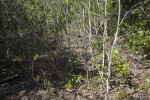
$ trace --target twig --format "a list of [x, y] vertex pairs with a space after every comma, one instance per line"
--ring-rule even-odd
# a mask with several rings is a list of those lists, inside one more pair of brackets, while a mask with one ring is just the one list
[[16, 75], [9, 77], [0, 81], [0, 84], [11, 81], [14, 79], [18, 78], [19, 76], [17, 73]]
[[140, 2], [136, 4], [132, 7], [131, 8], [130, 10], [126, 12], [126, 13], [122, 19], [119, 25], [121, 25], [125, 18], [128, 14], [130, 12], [131, 12], [132, 9], [142, 3], [143, 3], [143, 4], [137, 8], [135, 9], [137, 9], [146, 3], [148, 2], [146, 0], [144, 3], [142, 2]]
[[143, 64], [150, 65], [150, 63], [145, 63], [139, 59], [140, 58], [133, 56], [135, 55], [129, 55], [138, 61]]

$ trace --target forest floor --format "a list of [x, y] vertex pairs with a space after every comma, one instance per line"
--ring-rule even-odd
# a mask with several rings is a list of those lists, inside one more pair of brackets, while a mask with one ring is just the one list
[[[90, 80], [90, 85], [91, 86], [87, 87], [87, 83], [88, 82], [84, 81], [76, 88], [70, 89], [64, 87], [65, 83], [66, 85], [67, 83], [64, 79], [64, 74], [65, 74], [63, 69], [59, 70], [58, 69], [50, 68], [51, 70], [50, 72], [54, 74], [50, 74], [51, 78], [51, 86], [49, 87], [44, 87], [42, 82], [38, 81], [39, 82], [35, 82], [29, 73], [31, 73], [32, 63], [33, 62], [25, 61], [4, 61], [2, 63], [1, 61], [0, 81], [1, 79], [0, 83], [0, 100], [104, 100], [105, 95], [104, 91], [100, 88], [100, 83], [97, 77], [98, 76], [97, 72], [98, 73], [96, 68], [91, 68], [89, 69], [90, 75], [89, 82]], [[132, 67], [130, 71], [130, 75], [124, 79], [120, 78], [118, 79], [113, 77], [110, 83], [110, 92], [109, 92], [111, 100], [116, 100], [117, 97], [123, 99], [118, 99], [121, 100], [150, 100], [150, 66], [147, 67], [142, 69], [138, 67]], [[33, 66], [38, 66], [35, 69], [34, 74], [36, 77], [36, 75], [40, 70], [39, 66], [47, 66], [48, 67], [49, 62], [46, 60], [39, 60], [40, 64], [36, 64]], [[80, 74], [85, 75], [85, 73], [84, 68], [81, 67], [76, 69], [76, 74]], [[18, 73], [20, 73], [15, 77], [11, 79], [5, 80], [4, 79], [4, 78], [8, 78], [15, 75], [15, 74], [18, 68]], [[41, 67], [41, 69], [43, 69], [47, 70], [46, 67]], [[16, 68], [14, 71], [8, 69], [13, 69]], [[5, 71], [3, 70], [5, 70], [9, 73], [4, 73]], [[50, 91], [54, 91], [52, 92], [50, 94]]]

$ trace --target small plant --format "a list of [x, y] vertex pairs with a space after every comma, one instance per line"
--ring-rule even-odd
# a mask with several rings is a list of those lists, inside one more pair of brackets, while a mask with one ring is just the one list
[[51, 82], [49, 81], [47, 81], [46, 84], [48, 92], [48, 97], [49, 99], [52, 94], [55, 88], [53, 88]]
[[69, 58], [68, 63], [69, 61], [67, 68], [69, 71], [73, 72], [73, 71], [76, 67], [77, 66], [80, 64], [80, 59], [82, 58], [78, 56], [77, 58]]
[[117, 93], [117, 95], [116, 100], [133, 100], [133, 98], [130, 93]]
[[102, 64], [95, 64], [95, 66], [101, 68], [102, 66]]
[[35, 81], [38, 82], [41, 80], [41, 76], [39, 74], [37, 77], [36, 75]]
[[47, 77], [46, 76], [47, 71], [46, 73], [46, 71], [42, 71], [42, 75], [40, 75], [36, 76], [35, 81], [37, 82], [42, 81], [44, 86], [48, 91], [48, 98], [50, 98], [55, 88], [52, 87], [52, 83], [51, 83], [49, 78]]
[[34, 63], [37, 59], [39, 55], [37, 53], [34, 57], [33, 55], [32, 66], [32, 76], [34, 79]]
[[150, 87], [145, 84], [143, 84], [136, 90], [141, 91], [142, 90], [147, 91], [149, 88]]
[[22, 71], [16, 67], [14, 67], [8, 70], [8, 77], [14, 75], [18, 74]]
[[[127, 63], [125, 58], [119, 59], [117, 58], [118, 54], [119, 53], [117, 49], [116, 48], [113, 52], [113, 56], [114, 62], [112, 62], [112, 66], [114, 66], [115, 67], [114, 72], [118, 74], [119, 72], [120, 76], [120, 77], [124, 77], [124, 78], [128, 76], [130, 74], [129, 69], [130, 71], [129, 63]], [[96, 67], [101, 68], [102, 68], [103, 65], [101, 64], [95, 64]], [[105, 78], [106, 77], [108, 76], [108, 73], [107, 72], [103, 72], [104, 76], [104, 80]], [[109, 66], [104, 66], [104, 69], [107, 69], [108, 67]], [[103, 58], [101, 53], [101, 58], [98, 59], [102, 59]], [[102, 73], [101, 71], [100, 73]]]
[[120, 73], [120, 77], [124, 77], [124, 78], [128, 76], [130, 74], [129, 70], [130, 70], [129, 64], [127, 63], [125, 58], [123, 58], [120, 60], [115, 61], [114, 65], [117, 67], [113, 70], [116, 72], [119, 72]]
[[148, 91], [148, 90], [150, 87], [150, 78], [147, 77], [145, 81], [137, 90], [139, 91], [144, 90], [144, 91]]
[[36, 61], [39, 55], [37, 53], [33, 58], [34, 61]]
[[84, 80], [83, 76], [81, 74], [79, 75], [74, 75], [76, 74], [72, 75], [72, 79], [68, 80], [70, 81], [63, 87], [72, 88], [76, 88], [80, 85], [82, 80]]
[[123, 89], [124, 87], [124, 85], [122, 84], [120, 84], [120, 88]]

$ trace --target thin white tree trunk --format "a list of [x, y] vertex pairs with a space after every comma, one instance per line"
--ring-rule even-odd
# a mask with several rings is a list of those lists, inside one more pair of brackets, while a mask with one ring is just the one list
[[71, 51], [71, 47], [70, 40], [70, 36], [68, 28], [69, 28], [68, 19], [69, 12], [68, 9], [68, 0], [66, 0], [67, 4], [66, 15], [67, 15], [67, 19], [66, 23], [67, 27], [66, 25], [67, 29], [66, 32], [67, 30], [68, 40], [68, 48], [70, 53]]
[[[99, 30], [104, 23], [103, 18], [102, 20], [102, 16], [103, 16], [101, 12], [102, 12], [101, 9], [102, 11], [100, 3], [102, 3], [101, 1], [99, 4], [99, 0], [97, 0], [97, 2], [99, 10], [99, 18], [100, 16], [99, 20], [100, 26], [99, 24], [96, 31], [96, 35], [97, 35]], [[104, 66], [102, 66], [102, 70], [98, 67], [99, 74], [101, 78], [102, 86], [102, 91], [103, 89], [104, 82], [103, 77], [103, 72]], [[97, 63], [98, 65], [99, 59], [99, 58], [98, 56]], [[104, 31], [103, 35], [104, 37], [104, 33], [105, 33]], [[104, 42], [103, 41], [103, 43], [104, 43]], [[104, 47], [104, 44], [103, 45]], [[104, 53], [104, 50], [103, 51]], [[100, 56], [101, 56], [101, 55], [100, 54]], [[104, 61], [104, 60], [103, 59], [103, 61]], [[103, 63], [103, 65], [104, 65], [104, 64]], [[100, 82], [100, 84], [101, 84], [101, 83]]]
[[108, 73], [109, 71], [106, 83], [106, 95], [105, 100], [109, 100], [109, 81], [111, 74], [111, 68], [110, 70], [111, 66], [113, 57], [113, 52], [115, 45], [117, 41], [117, 37], [119, 32], [120, 23], [120, 19], [121, 7], [120, 0], [118, 0], [119, 9], [118, 13], [118, 17], [117, 28], [115, 35], [113, 44], [111, 48], [111, 53], [108, 60]]
[[106, 43], [107, 29], [107, 0], [105, 0], [105, 6], [104, 10], [105, 8], [104, 13], [105, 11], [104, 20], [104, 27], [103, 40], [103, 60], [102, 73], [102, 82], [103, 80], [104, 71], [105, 63], [107, 61], [105, 61], [106, 47]]
[[[94, 56], [93, 55], [92, 40], [92, 36], [91, 27], [91, 17], [90, 10], [91, 6], [90, 2], [92, 1], [89, 0], [88, 15], [89, 17], [89, 45], [91, 54], [92, 56], [92, 60]], [[92, 67], [94, 67], [93, 60], [92, 61]]]
[[[86, 74], [88, 86], [89, 88], [89, 74], [87, 64], [87, 42], [85, 42], [85, 51], [86, 55], [84, 67], [86, 71], [87, 75]], [[87, 37], [85, 25], [85, 9], [84, 0], [82, 0], [83, 10], [83, 27], [84, 31], [85, 41], [87, 41], [87, 38], [85, 37]]]

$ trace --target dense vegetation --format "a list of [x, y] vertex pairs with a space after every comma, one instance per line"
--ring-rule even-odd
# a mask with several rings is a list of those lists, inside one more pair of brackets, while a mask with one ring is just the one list
[[[126, 100], [148, 100], [150, 95], [150, 53], [150, 0], [1, 0], [0, 3], [0, 73], [3, 73], [3, 69], [7, 69], [6, 74], [0, 78], [0, 84], [4, 84], [6, 82], [10, 82], [9, 87], [14, 86], [11, 83], [19, 80], [18, 84], [28, 80], [29, 84], [33, 82], [42, 90], [49, 91], [42, 98], [53, 100], [54, 99], [59, 100], [63, 99], [66, 100], [77, 99], [81, 100], [88, 99], [102, 99], [109, 100], [107, 99]], [[0, 98], [4, 98], [8, 99], [7, 96], [10, 96], [14, 93], [7, 93], [3, 95], [0, 93]], [[1, 85], [0, 92], [2, 91], [4, 86]], [[23, 88], [19, 91], [25, 90]], [[17, 75], [19, 79], [15, 77]], [[65, 93], [69, 91], [71, 93]], [[11, 76], [12, 80], [10, 81]]]

